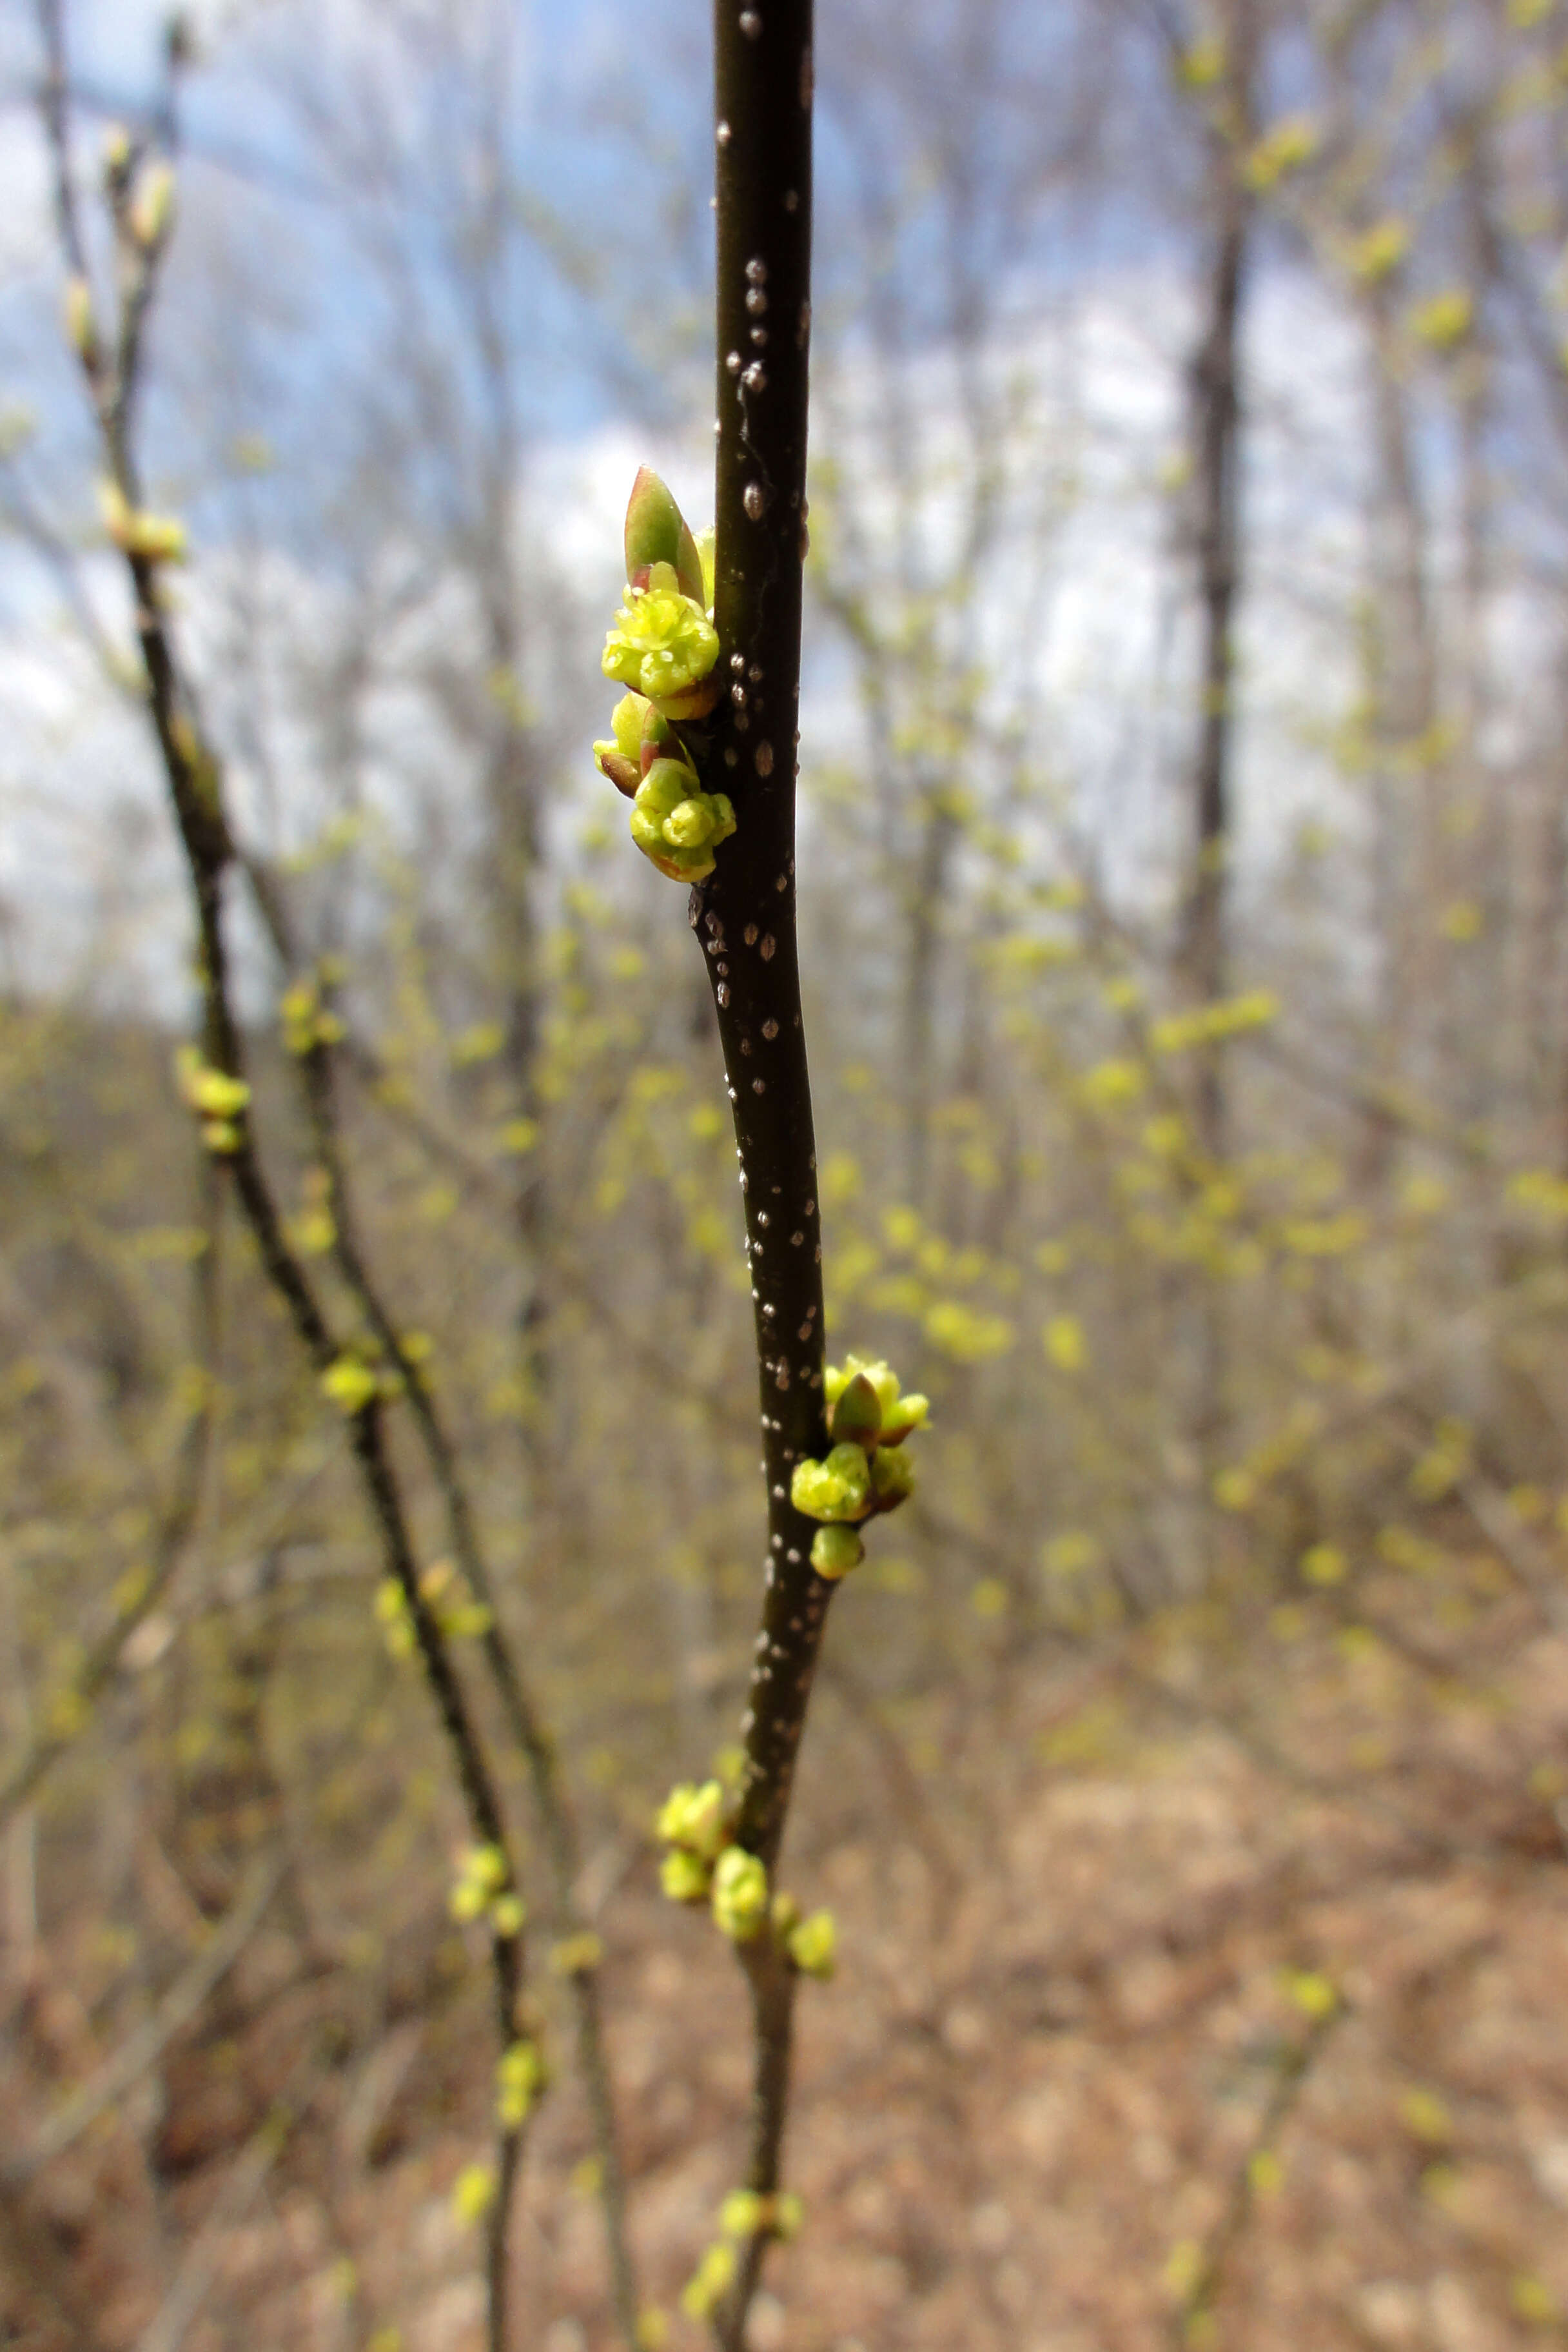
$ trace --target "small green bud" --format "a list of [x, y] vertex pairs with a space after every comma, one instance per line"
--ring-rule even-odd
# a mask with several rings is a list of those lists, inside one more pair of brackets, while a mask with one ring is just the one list
[[770, 1907], [770, 1921], [773, 1934], [781, 1941], [786, 1938], [798, 1922], [799, 1915], [798, 1904], [794, 1896], [781, 1889], [773, 1895]]
[[172, 217], [174, 192], [174, 172], [167, 162], [153, 164], [141, 177], [129, 212], [128, 224], [132, 237], [144, 251], [151, 251], [164, 240]]
[[497, 2065], [497, 2119], [504, 2129], [516, 2130], [525, 2122], [543, 2084], [543, 2065], [538, 2048], [525, 2039], [513, 2042], [503, 2053]]
[[496, 1935], [503, 1940], [513, 1940], [521, 1934], [526, 1921], [526, 1910], [521, 1897], [510, 1892], [496, 1895], [490, 1906], [490, 1918]]
[[791, 1498], [795, 1507], [805, 1516], [829, 1522], [854, 1522], [866, 1517], [871, 1508], [870, 1481], [866, 1454], [861, 1446], [847, 1443], [835, 1445], [825, 1461], [805, 1460], [796, 1465], [792, 1477]]
[[891, 1511], [903, 1503], [912, 1492], [915, 1482], [913, 1463], [904, 1451], [879, 1447], [871, 1458], [870, 1471], [875, 1509], [881, 1514]]
[[682, 2290], [679, 2299], [682, 2309], [689, 2317], [700, 2321], [708, 2318], [733, 2283], [736, 2273], [736, 2259], [732, 2246], [721, 2242], [709, 2247], [697, 2271]]
[[379, 1382], [376, 1371], [355, 1356], [346, 1354], [339, 1357], [320, 1377], [320, 1388], [349, 1417], [360, 1412], [378, 1394]]
[[921, 1392], [900, 1396], [884, 1423], [879, 1442], [883, 1446], [898, 1446], [913, 1431], [926, 1424], [930, 1410], [929, 1400]]
[[458, 1881], [452, 1890], [448, 1899], [448, 1909], [453, 1919], [459, 1924], [468, 1924], [479, 1917], [485, 1909], [487, 1899], [483, 1889], [471, 1880], [464, 1878]]
[[496, 2190], [496, 2179], [490, 2168], [481, 2164], [470, 2164], [462, 2169], [454, 2185], [451, 2200], [453, 2212], [460, 2222], [472, 2226], [482, 2219], [494, 2200]]
[[825, 1908], [811, 1915], [794, 1928], [788, 1938], [787, 1950], [795, 1967], [803, 1973], [821, 1980], [827, 1980], [834, 1975], [837, 1962], [837, 1930], [833, 1914]]
[[629, 823], [633, 839], [647, 856], [670, 878], [697, 882], [714, 870], [714, 849], [735, 831], [734, 809], [725, 794], [707, 794], [696, 786], [695, 773], [683, 760], [656, 757], [637, 790]]
[[65, 311], [67, 334], [72, 347], [82, 359], [90, 361], [97, 350], [97, 336], [90, 289], [87, 278], [74, 274], [68, 280], [66, 290]]
[[151, 562], [176, 562], [184, 560], [187, 544], [184, 526], [176, 520], [132, 508], [118, 482], [105, 481], [100, 487], [100, 506], [107, 533], [112, 543], [125, 552]]
[[642, 772], [641, 756], [645, 722], [652, 708], [639, 694], [628, 693], [617, 704], [612, 717], [612, 740], [594, 742], [594, 751], [600, 770], [628, 798], [635, 795]]
[[805, 2211], [803, 2200], [796, 2192], [780, 2191], [773, 2200], [773, 2229], [774, 2236], [782, 2242], [787, 2242], [797, 2237], [804, 2224]]
[[810, 1554], [811, 1566], [826, 1581], [839, 1580], [865, 1558], [865, 1547], [856, 1528], [850, 1526], [836, 1524], [820, 1526], [814, 1536]]
[[722, 1934], [736, 1943], [750, 1941], [764, 1922], [769, 1903], [766, 1870], [761, 1860], [738, 1846], [731, 1845], [720, 1856], [714, 1869], [711, 1891], [711, 1904], [715, 1922]]
[[709, 1862], [714, 1861], [725, 1842], [723, 1790], [718, 1780], [710, 1780], [700, 1787], [681, 1783], [672, 1790], [656, 1821], [657, 1833], [663, 1842], [681, 1847]]
[[660, 1868], [661, 1887], [666, 1896], [677, 1902], [690, 1903], [706, 1899], [710, 1883], [710, 1867], [697, 1855], [682, 1848], [676, 1848], [664, 1856]]
[[464, 1870], [489, 1892], [496, 1891], [506, 1885], [508, 1874], [505, 1855], [500, 1846], [490, 1843], [468, 1850], [464, 1859]]
[[845, 1383], [832, 1407], [828, 1423], [830, 1435], [837, 1441], [854, 1441], [868, 1448], [876, 1442], [882, 1424], [883, 1408], [878, 1391], [864, 1370], [857, 1370]]
[[751, 2238], [761, 2227], [767, 2214], [768, 2201], [753, 2190], [742, 2189], [732, 2191], [724, 2199], [720, 2214], [720, 2225], [726, 2236], [739, 2241]]

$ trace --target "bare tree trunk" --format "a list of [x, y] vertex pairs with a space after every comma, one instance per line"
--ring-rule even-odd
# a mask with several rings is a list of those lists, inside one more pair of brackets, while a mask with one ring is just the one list
[[[1239, 466], [1242, 426], [1239, 347], [1252, 203], [1241, 166], [1250, 133], [1257, 30], [1255, 0], [1233, 0], [1228, 21], [1227, 66], [1223, 97], [1207, 132], [1205, 177], [1209, 232], [1205, 324], [1191, 372], [1195, 470], [1195, 548], [1201, 614], [1198, 734], [1192, 780], [1194, 845], [1185, 953], [1187, 983], [1197, 1003], [1212, 1003], [1225, 993], [1227, 971], [1227, 875], [1232, 822], [1234, 626], [1240, 587]], [[1224, 1081], [1217, 1046], [1204, 1056], [1198, 1082], [1197, 1118], [1201, 1146], [1215, 1160], [1224, 1155], [1226, 1116]]]

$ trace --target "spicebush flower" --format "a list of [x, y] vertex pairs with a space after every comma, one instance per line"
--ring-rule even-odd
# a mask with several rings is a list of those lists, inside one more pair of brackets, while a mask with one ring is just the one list
[[905, 1437], [926, 1422], [930, 1404], [922, 1394], [901, 1395], [898, 1377], [885, 1361], [848, 1356], [842, 1367], [825, 1367], [824, 1389], [832, 1448], [824, 1461], [807, 1459], [795, 1466], [790, 1496], [796, 1510], [823, 1523], [814, 1538], [810, 1555], [812, 1569], [827, 1581], [839, 1580], [864, 1558], [864, 1546], [854, 1530], [856, 1523], [898, 1507], [914, 1489], [913, 1465], [900, 1451]]
[[715, 848], [735, 830], [734, 811], [726, 794], [707, 793], [677, 726], [706, 717], [720, 697], [719, 641], [711, 615], [714, 568], [712, 533], [695, 539], [667, 486], [646, 467], [637, 476], [626, 520], [626, 595], [605, 641], [603, 673], [630, 689], [613, 712], [611, 736], [594, 744], [596, 765], [625, 796], [633, 800], [631, 832], [639, 848], [668, 878], [695, 883], [713, 872]]
[[857, 1444], [845, 1443], [836, 1445], [824, 1461], [806, 1459], [795, 1465], [792, 1478], [791, 1499], [795, 1508], [808, 1517], [826, 1522], [855, 1522], [866, 1517], [871, 1508], [870, 1478], [864, 1449]]
[[711, 1901], [714, 1921], [724, 1935], [736, 1943], [750, 1941], [761, 1928], [768, 1911], [769, 1897], [766, 1871], [761, 1860], [739, 1846], [730, 1845], [720, 1855], [713, 1873]]
[[631, 835], [638, 847], [668, 878], [695, 882], [713, 872], [715, 848], [737, 829], [733, 808], [727, 795], [704, 793], [694, 769], [682, 758], [656, 758], [637, 787], [630, 820]]
[[822, 1980], [831, 1979], [837, 1963], [837, 1930], [833, 1914], [825, 1908], [811, 1915], [794, 1928], [787, 1940], [787, 1951], [795, 1967], [803, 1973]]
[[656, 1825], [658, 1836], [667, 1843], [685, 1849], [710, 1864], [724, 1845], [723, 1793], [718, 1780], [710, 1780], [700, 1787], [680, 1783], [673, 1789], [658, 1814]]
[[605, 676], [659, 703], [668, 718], [689, 719], [703, 715], [716, 702], [719, 688], [716, 679], [705, 686], [719, 656], [719, 637], [700, 604], [681, 590], [674, 566], [661, 562], [650, 566], [646, 587], [630, 586], [603, 649], [602, 668]]

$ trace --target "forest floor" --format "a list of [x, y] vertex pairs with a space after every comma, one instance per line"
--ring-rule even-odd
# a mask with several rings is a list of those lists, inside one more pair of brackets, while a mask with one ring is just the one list
[[[1405, 2347], [1469, 2352], [1568, 2339], [1568, 1642], [1536, 1597], [1500, 1591], [1436, 1630], [1418, 1580], [1390, 1579], [1346, 1609], [1326, 1595], [1266, 1617], [1247, 1639], [1168, 1623], [970, 1688], [921, 1742], [900, 1740], [857, 1685], [826, 1680], [788, 1878], [805, 1902], [834, 1906], [843, 1957], [832, 1986], [804, 1986], [789, 2172], [807, 2208], [800, 2242], [773, 2253], [752, 2330], [756, 2352], [1149, 2352], [1186, 2343], [1262, 2352]], [[468, 2352], [481, 2342], [475, 2233], [454, 2216], [453, 2180], [485, 2150], [489, 2063], [480, 2002], [405, 2003], [337, 2047], [319, 2036], [342, 2006], [338, 1981], [273, 1917], [228, 1976], [220, 2016], [170, 2047], [153, 2125], [128, 2096], [6, 2220], [7, 2346], [267, 2352]], [[704, 2340], [676, 2304], [740, 2169], [748, 2076], [743, 1987], [704, 1918], [670, 1913], [636, 1843], [611, 1866], [604, 1973], [647, 2298], [668, 2313], [671, 2347]], [[610, 2345], [583, 2108], [564, 2080], [538, 2111], [516, 2236], [519, 2347], [573, 2352]], [[12, 2002], [8, 2105], [36, 2124], [47, 2078], [79, 2079], [87, 2023], [54, 1977]], [[172, 2282], [206, 2289], [187, 2329], [167, 2332]], [[166, 2160], [153, 2197], [142, 2152], [153, 2129]]]

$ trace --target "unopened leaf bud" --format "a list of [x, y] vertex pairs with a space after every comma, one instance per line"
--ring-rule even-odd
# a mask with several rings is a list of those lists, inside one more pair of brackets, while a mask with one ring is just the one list
[[706, 608], [703, 571], [698, 545], [671, 491], [652, 469], [643, 466], [635, 478], [624, 524], [626, 580], [633, 583], [658, 563], [673, 568], [681, 593]]
[[868, 1448], [876, 1442], [882, 1424], [882, 1402], [874, 1385], [864, 1370], [856, 1370], [844, 1386], [832, 1407], [828, 1421], [829, 1433], [837, 1441], [854, 1441]]

